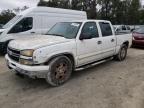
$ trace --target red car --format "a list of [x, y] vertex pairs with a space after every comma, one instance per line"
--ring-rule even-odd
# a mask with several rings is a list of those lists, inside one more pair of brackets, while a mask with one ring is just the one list
[[141, 27], [143, 28], [138, 29], [133, 32], [133, 37], [132, 46], [144, 47], [144, 27]]

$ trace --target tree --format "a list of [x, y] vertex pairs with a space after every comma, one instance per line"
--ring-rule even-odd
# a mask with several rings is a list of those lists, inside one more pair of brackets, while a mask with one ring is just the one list
[[47, 6], [47, 2], [43, 0], [40, 0], [38, 4], [38, 6]]
[[81, 2], [78, 0], [72, 0], [71, 3], [71, 9], [76, 10], [80, 10], [78, 6], [78, 4]]
[[140, 7], [140, 1], [138, 0], [132, 0], [129, 8], [128, 13], [129, 24], [134, 24], [132, 25], [137, 24], [139, 23], [140, 13], [140, 9], [139, 11]]
[[87, 11], [86, 9], [88, 16], [88, 18], [92, 19], [96, 19], [97, 17], [97, 10], [96, 5], [97, 7], [97, 1], [95, 0], [89, 0], [87, 3], [87, 7], [86, 5], [87, 9]]
[[112, 12], [111, 13], [112, 9], [111, 11], [112, 7], [112, 1], [110, 0], [98, 0], [99, 5], [100, 3], [101, 8], [100, 12], [101, 10], [100, 14], [101, 12], [101, 18], [104, 19], [108, 19], [109, 20], [110, 19], [110, 15]]
[[7, 22], [13, 18], [16, 14], [29, 8], [30, 7], [25, 6], [21, 8], [19, 7], [12, 10], [7, 9], [9, 10], [3, 10], [0, 14], [0, 23], [3, 24], [7, 23]]
[[7, 23], [7, 22], [15, 16], [15, 13], [11, 10], [7, 9], [9, 10], [3, 10], [0, 15], [0, 23], [3, 24]]
[[67, 9], [70, 8], [70, 1], [68, 0], [51, 0], [47, 1], [41, 0], [40, 1], [38, 4], [38, 6], [43, 6], [50, 7], [63, 8]]
[[21, 8], [19, 7], [18, 7], [12, 10], [16, 13], [20, 13], [20, 12], [25, 10], [29, 8], [30, 7], [25, 6]]

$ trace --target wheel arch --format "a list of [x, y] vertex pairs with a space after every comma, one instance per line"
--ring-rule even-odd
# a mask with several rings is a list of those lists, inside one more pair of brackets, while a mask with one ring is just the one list
[[46, 65], [50, 63], [53, 59], [59, 56], [66, 56], [67, 57], [72, 61], [73, 67], [74, 69], [76, 62], [73, 54], [65, 52], [66, 53], [62, 53], [51, 56], [45, 63]]
[[122, 45], [127, 45], [125, 46], [129, 47], [129, 41], [125, 41]]

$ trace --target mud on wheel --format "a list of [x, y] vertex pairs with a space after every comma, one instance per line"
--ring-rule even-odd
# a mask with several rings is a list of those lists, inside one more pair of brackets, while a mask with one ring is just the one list
[[50, 85], [55, 86], [59, 86], [63, 84], [70, 78], [72, 71], [72, 66], [73, 68], [71, 60], [67, 57], [65, 56], [60, 56], [58, 57], [57, 57], [51, 61], [49, 65], [50, 67], [49, 72], [48, 72], [46, 80]]

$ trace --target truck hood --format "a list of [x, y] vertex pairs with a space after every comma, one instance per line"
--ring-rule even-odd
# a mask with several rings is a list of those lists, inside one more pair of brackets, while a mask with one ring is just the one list
[[35, 49], [47, 46], [58, 44], [71, 41], [71, 39], [67, 39], [63, 37], [48, 35], [35, 35], [37, 36], [32, 36], [28, 37], [15, 40], [14, 40], [9, 43], [9, 47], [20, 50], [31, 49]]

